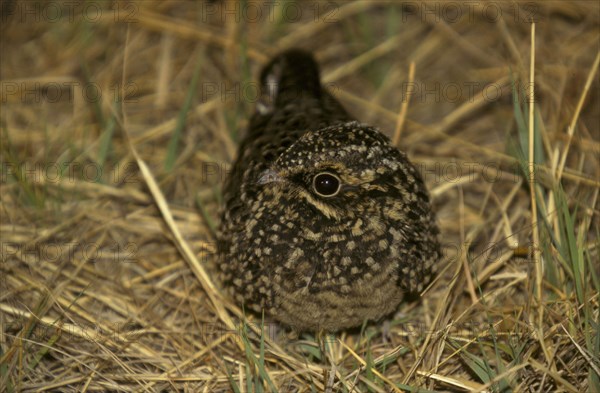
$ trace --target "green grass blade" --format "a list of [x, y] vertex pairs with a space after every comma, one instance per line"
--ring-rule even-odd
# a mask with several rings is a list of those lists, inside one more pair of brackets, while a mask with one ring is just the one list
[[203, 54], [201, 53], [197, 59], [196, 65], [190, 86], [188, 90], [184, 104], [179, 113], [175, 129], [172, 135], [167, 148], [167, 155], [165, 160], [164, 167], [166, 172], [171, 172], [177, 157], [178, 148], [182, 133], [186, 123], [187, 115], [190, 109], [191, 104], [196, 93], [198, 83], [202, 64], [203, 64]]
[[[241, 336], [243, 341], [247, 360], [257, 369], [258, 373], [255, 377], [255, 387], [256, 391], [262, 391], [263, 387], [263, 382], [266, 382], [271, 392], [277, 392], [277, 390], [270, 378], [266, 370], [264, 359], [264, 347], [260, 354], [258, 360], [253, 352], [252, 347], [248, 333], [248, 327], [245, 321], [242, 327]], [[261, 332], [264, 332], [264, 323], [261, 328]], [[261, 338], [264, 346], [264, 339], [261, 334]]]
[[228, 379], [230, 383], [231, 388], [233, 389], [234, 393], [240, 393], [240, 389], [233, 377], [228, 367], [225, 367], [225, 371]]
[[[115, 116], [111, 116], [105, 129], [100, 137], [99, 145], [98, 150], [98, 154], [97, 163], [104, 174], [104, 169], [107, 158], [110, 151], [116, 126], [116, 121]], [[115, 114], [117, 109], [118, 104], [116, 101], [114, 104]]]
[[45, 203], [43, 194], [39, 193], [34, 186], [28, 181], [27, 176], [28, 170], [25, 163], [25, 167], [13, 153], [8, 135], [8, 131], [3, 126], [2, 143], [0, 143], [0, 151], [5, 157], [2, 164], [3, 178], [6, 176], [6, 181], [10, 176], [17, 183], [22, 191], [22, 194], [25, 204], [41, 209], [43, 208]]

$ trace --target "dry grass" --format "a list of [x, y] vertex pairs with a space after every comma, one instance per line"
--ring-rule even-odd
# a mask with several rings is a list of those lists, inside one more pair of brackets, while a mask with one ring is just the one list
[[[16, 1], [12, 14], [3, 0], [1, 69], [1, 178], [0, 385], [2, 391], [259, 391], [308, 392], [325, 390], [363, 392], [418, 391], [599, 391], [599, 223], [600, 149], [598, 75], [600, 8], [596, 2], [462, 3], [411, 3], [404, 7], [388, 2], [314, 3], [280, 2], [274, 9], [259, 3], [241, 3], [237, 22], [233, 4], [179, 1], [118, 3], [118, 12], [107, 2], [84, 2], [74, 10], [60, 2]], [[269, 56], [292, 45], [315, 51], [332, 91], [359, 120], [377, 125], [391, 136], [398, 129], [400, 146], [420, 166], [433, 196], [446, 250], [440, 275], [421, 298], [405, 302], [386, 330], [378, 322], [328, 339], [326, 360], [312, 335], [292, 336], [282, 328], [242, 312], [220, 296], [209, 278], [221, 185], [253, 105], [256, 72]], [[535, 17], [535, 123], [531, 123], [526, 99], [532, 56], [530, 15]], [[414, 65], [414, 91], [408, 105], [404, 104], [411, 61]], [[535, 183], [529, 186], [526, 175], [529, 160], [535, 163]], [[532, 217], [532, 199], [539, 215]]]

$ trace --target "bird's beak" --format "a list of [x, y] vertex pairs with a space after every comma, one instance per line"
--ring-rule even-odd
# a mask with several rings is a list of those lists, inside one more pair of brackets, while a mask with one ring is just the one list
[[276, 182], [281, 182], [282, 180], [281, 176], [278, 173], [278, 172], [272, 169], [267, 169], [262, 172], [258, 178], [258, 184], [262, 185], [271, 183]]

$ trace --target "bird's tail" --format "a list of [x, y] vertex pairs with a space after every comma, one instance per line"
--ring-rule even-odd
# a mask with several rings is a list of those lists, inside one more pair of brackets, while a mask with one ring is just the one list
[[273, 58], [263, 69], [261, 73], [260, 80], [262, 90], [258, 110], [263, 113], [267, 113], [277, 108], [281, 108], [294, 101], [309, 98], [320, 99], [323, 91], [321, 85], [318, 65], [311, 54], [299, 49], [292, 49], [281, 53]]

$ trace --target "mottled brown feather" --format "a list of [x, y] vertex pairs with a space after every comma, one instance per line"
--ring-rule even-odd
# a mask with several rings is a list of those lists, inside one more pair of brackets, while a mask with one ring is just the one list
[[[224, 205], [218, 243], [220, 281], [236, 301], [257, 312], [264, 310], [274, 318], [300, 331], [321, 329], [332, 331], [357, 326], [368, 320], [376, 320], [395, 310], [405, 293], [420, 291], [430, 280], [440, 253], [437, 228], [426, 190], [420, 175], [404, 154], [390, 144], [389, 139], [377, 129], [356, 122], [321, 85], [317, 65], [311, 55], [298, 49], [277, 55], [261, 72], [262, 95], [224, 189]], [[341, 181], [339, 191], [333, 196], [318, 195], [313, 186], [315, 175], [327, 172]]]

